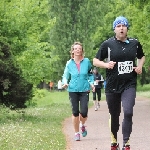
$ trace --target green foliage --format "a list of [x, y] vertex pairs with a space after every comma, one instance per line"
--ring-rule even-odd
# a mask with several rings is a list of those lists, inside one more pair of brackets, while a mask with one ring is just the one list
[[[91, 0], [78, 0], [74, 1], [70, 0], [44, 0], [40, 1], [34, 0], [3, 0], [0, 4], [0, 18], [1, 16], [0, 25], [1, 28], [0, 35], [7, 38], [11, 48], [11, 52], [16, 56], [12, 59], [18, 63], [22, 72], [21, 76], [33, 84], [36, 85], [41, 82], [45, 82], [47, 83], [51, 80], [56, 81], [62, 77], [63, 71], [67, 60], [70, 59], [70, 48], [74, 41], [79, 41], [83, 43], [85, 53], [85, 57], [89, 57], [91, 61], [98, 50], [101, 43], [105, 40], [113, 35], [112, 24], [114, 19], [118, 16], [123, 15], [128, 18], [130, 25], [129, 36], [138, 38], [142, 45], [146, 56], [145, 70], [147, 75], [150, 59], [150, 50], [149, 52], [150, 42], [149, 36], [150, 30], [150, 14], [150, 2], [147, 0], [111, 0], [107, 1], [103, 0], [99, 0], [95, 1]], [[104, 71], [100, 70], [100, 72], [104, 75]]]
[[140, 9], [143, 9], [144, 5], [148, 5], [149, 0], [127, 0], [127, 2], [129, 2], [133, 5]]
[[21, 71], [18, 66], [13, 60], [13, 56], [10, 51], [10, 47], [6, 40], [6, 38], [2, 38], [1, 36], [0, 41], [0, 80], [0, 103], [3, 104], [4, 104], [12, 109], [17, 108], [22, 108], [26, 107], [24, 103], [32, 97], [32, 84], [31, 84], [24, 79], [21, 75]]
[[45, 102], [46, 101], [47, 102], [51, 102], [48, 104], [50, 104], [54, 101], [51, 100], [47, 100], [47, 96], [48, 98], [49, 99], [49, 91], [45, 89], [40, 89], [40, 90], [36, 88], [33, 88], [33, 95], [32, 99], [28, 100], [30, 101], [27, 101], [26, 105], [29, 107], [33, 107], [34, 105], [34, 107], [40, 104], [38, 103], [41, 103], [40, 107], [41, 105], [42, 107], [42, 104], [46, 105]]
[[55, 24], [55, 18], [50, 19], [49, 14], [49, 1], [47, 0], [40, 1], [32, 0], [34, 1], [26, 0], [19, 0], [17, 1], [13, 0], [9, 1], [5, 0], [0, 4], [1, 18], [0, 25], [2, 30], [0, 31], [1, 35], [2, 35], [8, 38], [8, 42], [10, 43], [12, 52], [15, 56], [15, 58], [18, 62], [23, 73], [23, 77], [30, 82], [31, 82], [35, 85], [36, 85], [41, 81], [43, 81], [48, 82], [52, 72], [52, 62], [56, 62], [58, 58], [58, 57], [53, 56], [51, 52], [54, 48], [55, 47], [51, 44], [50, 46], [49, 39], [50, 31], [51, 27]]
[[[93, 55], [92, 57], [93, 52], [92, 50], [94, 46], [93, 37], [92, 38], [93, 32], [95, 32], [97, 28], [97, 26], [102, 25], [102, 21], [103, 21], [102, 15], [106, 12], [107, 12], [107, 4], [101, 0], [97, 1], [95, 1], [89, 0], [91, 1], [79, 0], [74, 1], [68, 0], [52, 0], [51, 7], [52, 17], [56, 16], [56, 23], [53, 29], [53, 33], [51, 36], [51, 41], [54, 45], [56, 49], [55, 48], [54, 54], [59, 56], [60, 60], [55, 67], [55, 72], [57, 73], [57, 77], [59, 78], [61, 77], [63, 73], [64, 67], [68, 59], [70, 59], [70, 53], [69, 53], [71, 46], [75, 41], [79, 41], [83, 44], [85, 53], [85, 57], [89, 57], [92, 61], [93, 57]], [[106, 7], [106, 9], [105, 10], [102, 8]]]

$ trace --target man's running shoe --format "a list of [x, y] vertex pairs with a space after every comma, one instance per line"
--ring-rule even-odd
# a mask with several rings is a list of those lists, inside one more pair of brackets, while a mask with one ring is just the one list
[[80, 141], [80, 134], [79, 133], [75, 135], [74, 140], [76, 141]]
[[111, 146], [111, 150], [120, 150], [119, 146], [120, 145], [116, 143], [112, 143]]
[[87, 129], [86, 131], [84, 124], [81, 128], [82, 135], [84, 138], [87, 134]]
[[123, 150], [130, 150], [130, 145], [126, 145], [126, 146], [121, 149]]

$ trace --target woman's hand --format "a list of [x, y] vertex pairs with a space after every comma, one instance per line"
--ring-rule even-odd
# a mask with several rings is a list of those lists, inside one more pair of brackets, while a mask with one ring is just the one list
[[68, 86], [68, 84], [64, 84], [63, 83], [62, 88], [67, 88]]

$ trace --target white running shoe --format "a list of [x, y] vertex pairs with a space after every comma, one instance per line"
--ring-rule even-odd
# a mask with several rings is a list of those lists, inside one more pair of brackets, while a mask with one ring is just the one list
[[95, 111], [99, 110], [97, 109], [99, 108], [95, 107]]

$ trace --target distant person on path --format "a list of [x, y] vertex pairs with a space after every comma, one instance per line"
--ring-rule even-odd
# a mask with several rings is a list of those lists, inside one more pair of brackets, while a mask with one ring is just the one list
[[59, 80], [57, 85], [58, 89], [58, 91], [62, 91], [62, 82], [63, 81]]
[[53, 89], [54, 84], [51, 80], [49, 84], [50, 88], [50, 91], [54, 90]]
[[[90, 89], [92, 88], [93, 92], [95, 88], [93, 82], [94, 84], [94, 80], [92, 70], [92, 66], [90, 61], [88, 58], [84, 58], [84, 51], [81, 43], [80, 42], [76, 42], [72, 45], [71, 49], [70, 54], [71, 52], [71, 59], [68, 61], [67, 61], [63, 76], [63, 81], [62, 79], [63, 84], [63, 88], [69, 87], [67, 89], [67, 90], [69, 93], [69, 98], [71, 103], [72, 113], [72, 120], [74, 128], [75, 134], [75, 141], [80, 141], [80, 137], [79, 126], [81, 129], [82, 135], [84, 138], [87, 134], [87, 130], [85, 128], [85, 123], [87, 119], [88, 113], [89, 93]], [[68, 82], [69, 80], [69, 84]]]
[[[137, 39], [127, 37], [127, 33], [129, 28], [128, 20], [122, 16], [118, 16], [113, 23], [113, 28], [115, 36], [110, 38], [102, 43], [99, 50], [96, 55], [96, 56], [93, 60], [93, 64], [97, 67], [106, 68], [106, 87], [105, 91], [106, 95], [106, 99], [110, 115], [111, 142], [111, 150], [119, 150], [119, 145], [117, 142], [117, 133], [119, 129], [119, 118], [121, 111], [121, 101], [123, 106], [124, 118], [122, 124], [123, 146], [122, 150], [130, 150], [130, 145], [129, 141], [130, 135], [132, 131], [132, 124], [133, 108], [135, 104], [136, 91], [137, 79], [137, 74], [141, 74], [143, 65], [145, 61], [145, 58], [142, 46]], [[137, 58], [137, 64], [135, 63]], [[103, 61], [106, 59], [108, 61]]]
[[95, 91], [93, 93], [93, 100], [95, 108], [95, 111], [99, 110], [97, 109], [100, 108], [101, 93], [102, 83], [103, 83], [103, 79], [101, 75], [98, 71], [96, 67], [93, 69], [94, 81]]

